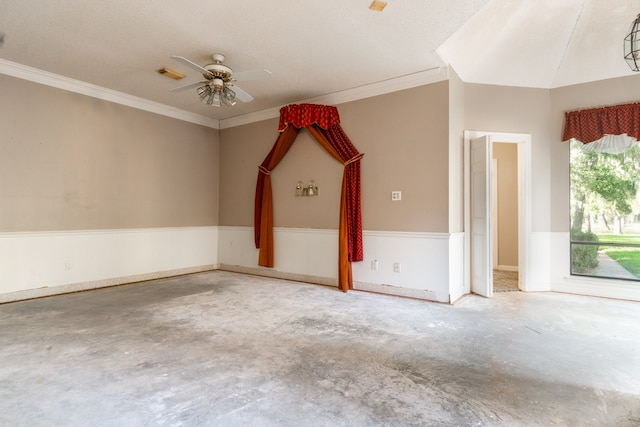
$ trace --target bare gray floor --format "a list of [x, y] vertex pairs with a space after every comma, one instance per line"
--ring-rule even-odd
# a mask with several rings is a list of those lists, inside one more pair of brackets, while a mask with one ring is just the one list
[[333, 288], [220, 272], [211, 272], [81, 293], [0, 305], [0, 426], [623, 426], [640, 426], [640, 303], [559, 294], [511, 292], [497, 294], [494, 299], [466, 296], [457, 307], [359, 292], [343, 293]]

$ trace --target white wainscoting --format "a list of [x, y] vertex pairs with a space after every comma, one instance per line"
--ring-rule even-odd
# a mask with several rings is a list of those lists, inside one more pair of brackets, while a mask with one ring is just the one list
[[258, 256], [259, 250], [255, 248], [254, 237], [254, 228], [245, 226], [219, 226], [219, 232], [218, 251], [219, 255], [219, 268], [231, 271], [316, 283], [333, 286], [337, 285], [337, 271], [338, 267], [337, 252], [338, 237], [337, 230], [327, 230], [292, 228], [274, 228], [274, 268], [258, 267]]
[[[456, 284], [456, 289], [462, 289], [462, 262], [463, 234], [365, 231], [363, 237], [365, 260], [352, 264], [355, 289], [386, 293], [444, 302], [450, 302], [450, 281]], [[240, 227], [220, 226], [219, 231], [219, 264], [221, 269], [336, 286], [338, 263], [338, 243], [337, 230], [302, 229], [296, 228], [274, 228], [274, 269], [257, 266], [259, 251], [255, 248], [253, 227]], [[400, 272], [394, 272], [394, 263], [400, 263]], [[377, 260], [377, 270], [372, 270], [372, 262]]]
[[166, 228], [37, 232], [0, 233], [0, 302], [4, 302], [109, 286], [132, 282], [214, 269], [217, 265], [217, 254], [218, 227], [170, 227]]
[[552, 233], [546, 232], [531, 232], [530, 237], [530, 245], [525, 255], [529, 258], [528, 262], [524, 262], [524, 266], [530, 266], [530, 271], [525, 271], [519, 270], [521, 273], [521, 281], [524, 280], [522, 289], [527, 292], [544, 291], [550, 291], [551, 263], [553, 256], [551, 249], [552, 245]]
[[569, 246], [570, 236], [568, 232], [551, 233], [551, 291], [593, 296], [627, 300], [640, 301], [640, 283], [621, 280], [592, 278], [570, 275], [570, 251]]
[[469, 292], [465, 288], [465, 282], [464, 278], [465, 270], [464, 262], [465, 234], [463, 231], [458, 233], [452, 233], [450, 237], [449, 248], [449, 302], [453, 303]]
[[[368, 231], [363, 234], [365, 249], [365, 261], [361, 263], [353, 263], [354, 288], [359, 289], [449, 303], [449, 233], [389, 232]], [[378, 270], [371, 270], [371, 264], [373, 260], [378, 260]], [[394, 266], [396, 262], [400, 263], [400, 273], [394, 272]]]

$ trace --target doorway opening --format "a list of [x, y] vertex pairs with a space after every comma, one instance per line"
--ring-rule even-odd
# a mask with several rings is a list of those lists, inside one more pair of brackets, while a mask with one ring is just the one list
[[[531, 235], [530, 220], [531, 216], [531, 135], [480, 131], [464, 131], [464, 153], [465, 233], [465, 260], [464, 265], [465, 291], [492, 298], [497, 279], [504, 275], [517, 277], [517, 289], [524, 291], [528, 290], [529, 258]], [[493, 203], [496, 194], [500, 197], [500, 167], [496, 168], [496, 163], [500, 165], [500, 156], [493, 162], [493, 143], [498, 143], [499, 150], [509, 152], [517, 158], [516, 165], [510, 165], [511, 172], [506, 172], [506, 179], [511, 179], [511, 195], [503, 195], [502, 198], [507, 198], [508, 206], [500, 210], [500, 198], [496, 199], [498, 203]], [[513, 210], [515, 204], [517, 213], [512, 212], [511, 224], [502, 228], [501, 210], [503, 218], [507, 209]], [[515, 249], [509, 249], [509, 245], [515, 245]], [[494, 216], [493, 211], [498, 211], [498, 216]], [[500, 240], [500, 233], [505, 238]], [[509, 163], [504, 157], [503, 162]]]
[[519, 239], [518, 226], [518, 163], [517, 159], [518, 143], [492, 142], [491, 175], [492, 194], [491, 203], [493, 278], [492, 284], [494, 292], [518, 291], [518, 248]]

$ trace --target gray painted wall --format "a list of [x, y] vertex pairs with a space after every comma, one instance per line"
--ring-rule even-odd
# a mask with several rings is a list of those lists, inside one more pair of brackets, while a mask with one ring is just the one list
[[217, 130], [11, 77], [0, 75], [0, 232], [170, 227], [218, 225], [218, 194], [219, 134]]

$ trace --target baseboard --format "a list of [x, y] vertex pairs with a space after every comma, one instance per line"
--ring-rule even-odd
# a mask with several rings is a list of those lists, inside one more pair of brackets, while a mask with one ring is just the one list
[[235, 265], [221, 264], [217, 267], [220, 270], [253, 275], [279, 279], [310, 283], [328, 286], [337, 287], [337, 280], [333, 278], [285, 272], [279, 271], [264, 267], [250, 267]]
[[610, 279], [589, 278], [574, 276], [569, 276], [557, 281], [552, 284], [552, 291], [556, 292], [598, 297], [617, 299], [632, 301], [640, 301], [640, 288], [637, 284], [620, 280]]
[[[255, 268], [235, 265], [219, 264], [218, 270], [259, 276], [280, 279], [289, 280], [326, 286], [337, 287], [337, 281], [332, 278], [289, 273], [261, 267]], [[376, 293], [423, 300], [434, 302], [446, 302], [447, 296], [439, 295], [435, 292], [427, 290], [422, 290], [398, 287], [399, 286], [385, 285], [354, 281], [353, 286], [354, 290]]]
[[[352, 276], [354, 282], [377, 285], [372, 291], [399, 295], [403, 293], [410, 297], [448, 302], [464, 294], [462, 275], [462, 251], [464, 239], [464, 233], [442, 233], [363, 230], [363, 240], [365, 256], [363, 262], [352, 262]], [[275, 252], [273, 269], [258, 267], [258, 252], [254, 244], [254, 232], [252, 227], [220, 226], [219, 231], [218, 262], [223, 269], [250, 274], [336, 286], [338, 269], [338, 230], [285, 228], [281, 227], [274, 228]], [[452, 282], [455, 289], [451, 297], [449, 288]], [[398, 271], [394, 271], [394, 264], [399, 265]], [[397, 289], [406, 289], [405, 293]]]
[[90, 281], [49, 287], [45, 287], [14, 292], [4, 294], [0, 294], [0, 304], [5, 303], [72, 293], [133, 283], [151, 280], [215, 270], [217, 269], [217, 265], [205, 265], [203, 266], [185, 268], [156, 272], [134, 275], [130, 276]]
[[502, 265], [498, 265], [496, 270], [503, 271], [518, 272], [519, 270], [518, 266]]
[[436, 292], [425, 290], [406, 288], [390, 285], [379, 284], [360, 282], [353, 282], [354, 290], [377, 293], [382, 294], [423, 300], [433, 302], [448, 302], [448, 295], [440, 295]]
[[[337, 281], [331, 278], [283, 272], [261, 267], [256, 268], [233, 265], [222, 264], [218, 266], [218, 270], [254, 275], [271, 278], [289, 280], [326, 286], [337, 287]], [[353, 288], [355, 290], [423, 300], [434, 302], [447, 302], [447, 296], [439, 295], [434, 291], [406, 288], [390, 285], [382, 285], [378, 284], [354, 281]]]

